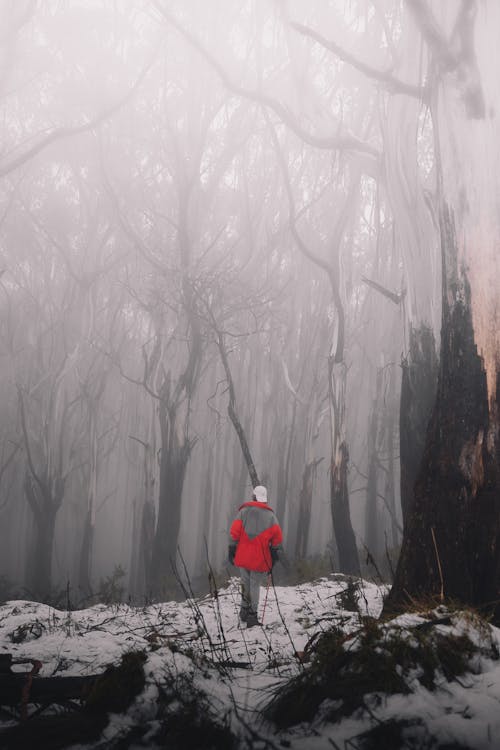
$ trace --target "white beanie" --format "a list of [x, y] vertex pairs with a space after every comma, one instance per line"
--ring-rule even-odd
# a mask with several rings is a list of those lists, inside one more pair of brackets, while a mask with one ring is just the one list
[[267, 503], [267, 491], [266, 487], [260, 485], [255, 487], [254, 486], [253, 493], [255, 498], [257, 502]]

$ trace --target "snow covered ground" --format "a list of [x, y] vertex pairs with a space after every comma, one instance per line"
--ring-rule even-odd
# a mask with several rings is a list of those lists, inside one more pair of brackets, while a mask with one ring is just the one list
[[[0, 607], [0, 653], [12, 653], [15, 659], [37, 659], [43, 663], [40, 676], [97, 674], [111, 663], [118, 664], [123, 653], [140, 650], [147, 653], [145, 690], [136, 698], [126, 715], [112, 715], [98, 747], [110, 746], [135, 725], [149, 726], [148, 732], [133, 747], [156, 747], [148, 742], [158, 728], [158, 697], [164, 680], [186, 676], [207, 698], [212, 715], [224, 717], [241, 740], [241, 747], [288, 747], [298, 750], [357, 747], [356, 738], [380, 722], [391, 718], [421, 722], [440, 743], [454, 743], [475, 750], [500, 748], [500, 661], [478, 656], [471, 672], [454, 681], [443, 678], [432, 692], [423, 687], [416, 674], [409, 695], [374, 696], [373, 705], [333, 724], [316, 720], [314, 724], [300, 725], [278, 734], [257, 713], [289, 679], [307, 667], [308, 642], [335, 623], [347, 633], [355, 633], [365, 615], [377, 616], [381, 609], [384, 590], [371, 583], [359, 582], [357, 613], [342, 608], [347, 586], [346, 577], [333, 575], [311, 583], [269, 589], [262, 627], [242, 628], [238, 621], [239, 581], [235, 578], [216, 594], [180, 603], [170, 602], [139, 608], [122, 605], [98, 605], [84, 610], [68, 612], [30, 601], [12, 601]], [[455, 614], [450, 625], [438, 625], [443, 632], [467, 632], [474, 642], [500, 645], [500, 631], [495, 628], [478, 628], [473, 621]], [[402, 627], [411, 627], [423, 620], [417, 615], [404, 615], [396, 621]], [[261, 618], [266, 594], [261, 590]], [[18, 671], [26, 670], [26, 665], [18, 665]]]

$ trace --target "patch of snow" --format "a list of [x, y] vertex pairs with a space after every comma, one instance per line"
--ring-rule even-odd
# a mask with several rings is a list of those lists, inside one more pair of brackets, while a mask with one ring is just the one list
[[[98, 674], [109, 664], [118, 664], [124, 652], [140, 650], [148, 654], [145, 666], [146, 686], [126, 714], [112, 715], [102, 738], [109, 742], [140, 723], [153, 733], [157, 725], [157, 702], [160, 686], [169, 675], [186, 675], [210, 700], [210, 710], [222, 717], [230, 714], [233, 731], [245, 734], [244, 723], [254, 724], [255, 711], [265, 705], [273, 693], [304, 668], [301, 657], [309, 641], [335, 624], [347, 633], [354, 633], [365, 616], [379, 616], [386, 588], [364, 581], [360, 583], [358, 599], [359, 612], [349, 612], [340, 608], [341, 594], [347, 587], [346, 577], [333, 575], [296, 586], [278, 586], [269, 588], [262, 627], [242, 628], [238, 617], [240, 592], [239, 579], [231, 578], [226, 587], [211, 595], [181, 603], [169, 602], [142, 607], [97, 605], [83, 610], [66, 612], [35, 602], [11, 601], [0, 607], [0, 653], [11, 653], [14, 659], [36, 659], [42, 662], [41, 676]], [[323, 722], [320, 711], [313, 726], [298, 726], [280, 735], [294, 750], [318, 750], [335, 743], [342, 748], [344, 742], [374, 727], [376, 721], [419, 719], [431, 734], [443, 742], [461, 742], [476, 750], [496, 749], [500, 728], [500, 662], [481, 657], [475, 658], [471, 671], [460, 680], [442, 681], [434, 692], [427, 691], [414, 676], [410, 695], [374, 696], [368, 699], [369, 711], [359, 711], [335, 724]], [[463, 616], [453, 615], [449, 624], [437, 625], [442, 633], [466, 634], [479, 646], [493, 642], [500, 645], [500, 631], [490, 626], [480, 626]], [[427, 620], [420, 614], [405, 614], [390, 622], [406, 632]], [[260, 724], [263, 736], [273, 728]], [[262, 589], [260, 618], [266, 595]]]

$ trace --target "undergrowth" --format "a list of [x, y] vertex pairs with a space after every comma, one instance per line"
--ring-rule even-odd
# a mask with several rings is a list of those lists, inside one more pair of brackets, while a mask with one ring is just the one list
[[155, 742], [172, 750], [197, 750], [202, 747], [206, 750], [233, 750], [237, 744], [236, 739], [230, 728], [228, 716], [220, 718], [214, 713], [213, 706], [209, 696], [196, 685], [192, 674], [169, 672], [158, 687], [159, 691], [157, 719], [159, 723], [159, 731], [152, 736]]
[[412, 750], [472, 750], [466, 746], [453, 742], [439, 743], [429, 730], [421, 719], [393, 719], [379, 723], [367, 731], [350, 740], [350, 746], [355, 750]]
[[450, 632], [438, 626], [453, 625], [454, 616], [441, 610], [410, 626], [401, 624], [396, 620], [384, 624], [369, 617], [363, 618], [361, 629], [348, 636], [336, 626], [327, 630], [316, 640], [309, 667], [293, 679], [273, 697], [265, 710], [266, 717], [271, 720], [280, 728], [285, 728], [304, 722], [310, 722], [320, 714], [323, 721], [337, 721], [365, 706], [369, 695], [376, 701], [377, 695], [409, 694], [417, 682], [431, 692], [442, 680], [451, 681], [472, 670], [473, 657], [482, 655], [492, 659], [498, 659], [498, 650], [492, 638], [483, 638], [489, 626], [474, 615], [469, 615], [470, 625], [483, 634], [482, 645], [478, 646], [467, 632]]

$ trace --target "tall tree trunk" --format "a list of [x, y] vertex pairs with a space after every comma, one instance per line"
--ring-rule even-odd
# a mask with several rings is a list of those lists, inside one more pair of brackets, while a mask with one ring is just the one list
[[402, 375], [400, 405], [400, 466], [401, 472], [400, 481], [403, 522], [405, 524], [411, 513], [414, 495], [415, 483], [423, 455], [427, 429], [435, 400], [438, 374], [438, 362], [436, 354], [434, 336], [430, 328], [424, 325], [417, 330], [410, 327], [409, 355], [402, 363]]
[[134, 529], [130, 562], [130, 569], [131, 593], [137, 599], [144, 596], [148, 598], [151, 596], [152, 574], [152, 553], [154, 541], [156, 519], [155, 500], [155, 490], [157, 483], [157, 469], [156, 440], [154, 420], [156, 416], [154, 408], [148, 414], [146, 426], [146, 440], [141, 439], [134, 435], [129, 436], [142, 447], [142, 467], [143, 491], [139, 495], [136, 501], [134, 511]]
[[390, 516], [391, 528], [390, 547], [393, 551], [397, 548], [399, 541], [399, 537], [396, 505], [395, 482], [395, 464], [394, 449], [395, 445], [394, 434], [395, 417], [393, 408], [389, 407], [385, 420], [385, 445], [388, 458], [387, 469], [385, 477], [385, 483], [384, 492], [386, 500], [387, 509]]
[[307, 545], [311, 520], [311, 515], [313, 488], [315, 471], [317, 464], [317, 460], [313, 460], [306, 463], [303, 473], [301, 491], [300, 489], [295, 550], [295, 557], [301, 559], [305, 558], [307, 554]]
[[44, 513], [37, 518], [33, 551], [33, 568], [32, 583], [33, 591], [38, 600], [45, 601], [52, 593], [52, 559], [57, 511], [53, 509], [45, 509]]
[[366, 520], [365, 541], [367, 549], [377, 564], [380, 562], [381, 544], [380, 540], [381, 524], [378, 502], [378, 466], [379, 462], [378, 447], [379, 425], [379, 415], [383, 370], [378, 367], [376, 377], [376, 389], [375, 396], [372, 402], [372, 408], [368, 428], [368, 468], [366, 498]]
[[247, 438], [236, 407], [236, 399], [235, 388], [231, 370], [229, 365], [228, 354], [223, 333], [217, 330], [217, 341], [220, 354], [228, 385], [229, 394], [229, 398], [227, 410], [230, 419], [236, 432], [252, 484], [252, 488], [260, 484], [259, 477], [251, 453]]
[[144, 504], [142, 512], [140, 536], [139, 561], [141, 573], [141, 586], [139, 590], [144, 592], [147, 598], [152, 594], [148, 587], [152, 579], [152, 567], [156, 517], [155, 507], [153, 501], [147, 499]]
[[343, 362], [335, 363], [330, 356], [329, 367], [329, 389], [331, 436], [330, 491], [330, 501], [334, 532], [338, 555], [340, 572], [355, 575], [360, 575], [359, 559], [354, 532], [351, 521], [349, 501], [348, 480], [347, 482], [349, 454], [348, 447], [345, 437], [345, 366]]
[[[483, 360], [477, 352], [472, 321], [470, 288], [464, 275], [460, 291], [452, 305], [445, 304], [441, 337], [441, 362], [437, 398], [428, 432], [423, 460], [416, 486], [414, 504], [405, 533], [402, 552], [389, 602], [394, 603], [404, 600], [406, 596], [435, 595], [451, 597], [477, 605], [497, 600], [500, 568], [500, 515], [498, 417], [489, 411], [486, 373]], [[442, 242], [456, 248], [455, 230], [450, 213], [444, 212]], [[498, 388], [493, 398], [498, 402]]]
[[[416, 488], [413, 508], [404, 536], [402, 552], [388, 606], [395, 607], [411, 596], [432, 595], [452, 597], [474, 605], [489, 605], [499, 620], [498, 592], [500, 581], [500, 436], [499, 432], [500, 362], [500, 314], [498, 302], [500, 283], [500, 260], [498, 255], [500, 180], [500, 155], [498, 149], [500, 83], [497, 73], [500, 8], [496, 1], [465, 3], [451, 15], [451, 5], [434, 7], [442, 13], [443, 33], [435, 24], [430, 34], [428, 6], [411, 2], [441, 75], [432, 108], [436, 136], [435, 151], [437, 156], [441, 246], [443, 265], [443, 304], [440, 365], [437, 395]], [[450, 38], [455, 46], [447, 46]]]
[[95, 525], [92, 516], [92, 511], [88, 509], [85, 517], [83, 530], [82, 541], [80, 552], [79, 567], [79, 590], [87, 597], [91, 596], [92, 592], [90, 573], [94, 535], [94, 531]]
[[173, 573], [173, 567], [176, 559], [181, 517], [182, 494], [187, 466], [193, 445], [185, 434], [179, 437], [177, 415], [173, 407], [169, 409], [163, 399], [159, 405], [159, 417], [162, 448], [160, 462], [158, 517], [152, 556], [152, 590], [155, 596], [162, 596], [167, 592]]
[[85, 518], [79, 564], [79, 589], [87, 596], [92, 595], [91, 569], [93, 545], [95, 529], [95, 516], [96, 510], [95, 505], [97, 496], [98, 446], [95, 407], [89, 400], [88, 406], [89, 412], [89, 473], [87, 481], [87, 512]]
[[203, 482], [203, 489], [201, 497], [202, 501], [202, 508], [198, 525], [195, 570], [201, 574], [206, 572], [207, 568], [207, 551], [212, 549], [210, 529], [210, 522], [212, 518], [217, 517], [214, 511], [214, 507], [213, 474], [215, 461], [214, 443], [211, 441], [208, 446], [206, 466], [203, 472], [204, 477]]
[[27, 474], [24, 483], [25, 495], [32, 510], [35, 524], [33, 545], [29, 559], [29, 584], [33, 594], [39, 601], [46, 601], [52, 593], [52, 561], [54, 542], [56, 518], [60, 505], [57, 501], [53, 502], [51, 498], [42, 495], [40, 487], [33, 482], [33, 477]]
[[[65, 478], [61, 472], [60, 467], [50, 472], [48, 459], [44, 457], [42, 470], [36, 470], [28, 430], [26, 412], [23, 392], [18, 385], [18, 401], [20, 409], [22, 430], [27, 459], [27, 468], [24, 481], [24, 492], [29, 505], [33, 513], [35, 524], [35, 536], [33, 552], [31, 559], [31, 584], [35, 595], [42, 600], [52, 594], [52, 560], [56, 519], [64, 498], [65, 486]], [[60, 443], [64, 435], [61, 424]]]

